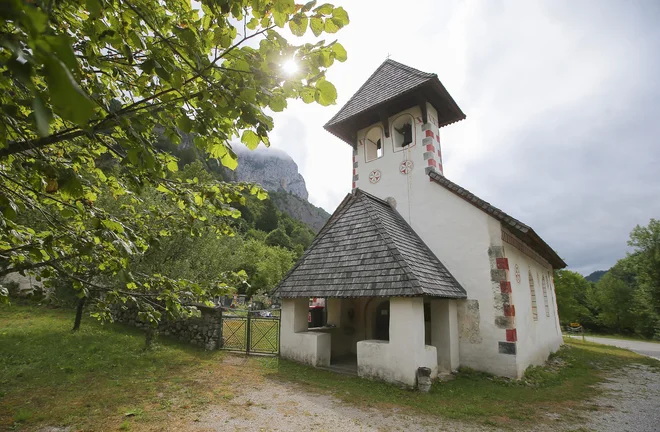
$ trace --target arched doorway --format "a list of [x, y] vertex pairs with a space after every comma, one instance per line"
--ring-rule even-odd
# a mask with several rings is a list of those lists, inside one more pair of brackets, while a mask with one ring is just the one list
[[389, 334], [390, 312], [390, 304], [389, 300], [380, 303], [377, 307], [375, 312], [376, 312], [374, 333], [375, 339], [389, 341]]

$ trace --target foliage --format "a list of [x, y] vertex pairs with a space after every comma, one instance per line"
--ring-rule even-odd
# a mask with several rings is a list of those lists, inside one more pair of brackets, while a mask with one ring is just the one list
[[651, 301], [650, 305], [656, 314], [660, 314], [660, 221], [655, 219], [651, 219], [647, 227], [636, 226], [631, 233], [630, 237], [629, 246], [633, 247], [637, 258], [636, 267], [640, 287], [644, 290]]
[[[97, 317], [107, 317], [110, 304], [130, 302], [140, 306], [142, 318], [156, 322], [163, 313], [186, 314], [191, 303], [208, 300], [240, 284], [240, 275], [214, 273], [217, 279], [195, 280], [141, 265], [152, 247], [166, 240], [178, 241], [185, 236], [225, 236], [232, 232], [247, 194], [266, 197], [259, 188], [245, 184], [228, 184], [217, 179], [175, 175], [180, 167], [176, 157], [157, 146], [162, 136], [177, 145], [185, 134], [194, 134], [193, 149], [233, 170], [237, 159], [228, 142], [236, 136], [252, 150], [260, 143], [268, 144], [273, 122], [265, 110], [282, 111], [291, 97], [328, 106], [336, 101], [336, 88], [325, 79], [325, 71], [336, 61], [345, 61], [347, 53], [338, 42], [291, 45], [280, 33], [285, 26], [293, 35], [334, 33], [349, 22], [345, 10], [328, 5], [297, 5], [291, 0], [249, 0], [203, 1], [197, 10], [186, 0], [151, 1], [147, 0], [72, 0], [67, 2], [7, 0], [0, 9], [0, 71], [0, 276], [19, 271], [39, 273], [41, 277], [69, 278], [79, 296], [95, 299]], [[283, 75], [281, 66], [292, 58], [299, 66], [298, 73]], [[6, 299], [6, 290], [0, 288], [0, 299]]]
[[270, 199], [267, 199], [256, 221], [255, 228], [268, 233], [278, 228], [278, 213], [273, 203]]
[[562, 324], [566, 325], [570, 322], [579, 322], [586, 328], [597, 332], [630, 335], [634, 334], [642, 337], [660, 339], [660, 241], [660, 222], [652, 218], [646, 227], [636, 226], [631, 233], [628, 244], [634, 249], [633, 253], [621, 259], [595, 283], [590, 282], [577, 273], [564, 270], [555, 271], [555, 284], [559, 313]]
[[554, 282], [556, 294], [558, 310], [561, 324], [565, 326], [572, 322], [578, 322], [587, 327], [594, 323], [593, 313], [590, 308], [593, 307], [590, 301], [592, 293], [592, 285], [579, 273], [568, 270], [555, 270], [554, 275]]
[[278, 228], [267, 235], [265, 239], [265, 244], [272, 246], [279, 246], [285, 248], [291, 248], [291, 240], [284, 229]]

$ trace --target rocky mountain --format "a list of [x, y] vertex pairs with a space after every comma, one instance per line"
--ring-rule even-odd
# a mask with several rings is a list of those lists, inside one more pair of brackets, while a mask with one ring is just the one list
[[329, 218], [330, 214], [323, 209], [308, 202], [308, 193], [303, 176], [299, 173], [297, 165], [287, 153], [281, 150], [270, 148], [261, 148], [251, 151], [240, 144], [233, 146], [239, 160], [238, 166], [232, 175], [233, 180], [257, 183], [270, 192], [270, 198], [279, 210], [286, 213], [293, 218], [301, 221], [311, 227], [314, 231], [318, 232]]
[[[280, 212], [284, 212], [293, 218], [302, 221], [318, 233], [330, 216], [324, 209], [315, 206], [308, 202], [308, 193], [303, 176], [299, 173], [297, 164], [287, 153], [281, 150], [270, 148], [261, 148], [251, 151], [238, 142], [232, 147], [239, 159], [238, 166], [234, 172], [215, 163], [204, 162], [209, 169], [219, 174], [227, 181], [242, 181], [260, 184], [265, 189], [270, 192], [271, 199]], [[203, 161], [207, 159], [194, 147], [192, 134], [181, 133], [182, 138], [180, 146], [175, 146], [164, 137], [160, 139], [158, 144], [162, 149], [178, 156], [183, 165], [198, 160]]]
[[235, 145], [234, 149], [239, 159], [239, 164], [235, 171], [235, 180], [257, 183], [261, 184], [264, 189], [274, 192], [287, 192], [305, 200], [309, 199], [304, 178], [298, 171], [298, 166], [288, 154], [281, 150], [270, 148], [261, 148], [251, 151], [242, 145]]

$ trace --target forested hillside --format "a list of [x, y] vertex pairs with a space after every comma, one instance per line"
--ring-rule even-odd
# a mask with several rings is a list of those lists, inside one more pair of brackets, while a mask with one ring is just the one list
[[646, 227], [638, 226], [632, 230], [628, 244], [633, 248], [633, 252], [620, 260], [606, 272], [600, 272], [597, 282], [592, 282], [578, 273], [567, 270], [559, 270], [555, 272], [555, 285], [560, 318], [562, 325], [566, 325], [571, 322], [578, 322], [589, 330], [606, 333], [633, 334], [648, 338], [660, 339], [660, 221], [652, 219]]

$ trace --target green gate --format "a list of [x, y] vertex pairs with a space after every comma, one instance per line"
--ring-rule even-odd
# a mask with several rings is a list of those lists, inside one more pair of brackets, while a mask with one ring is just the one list
[[248, 354], [252, 353], [269, 354], [279, 354], [280, 320], [280, 310], [266, 311], [249, 311], [241, 310], [227, 309], [223, 310], [221, 322], [221, 349], [244, 352]]

